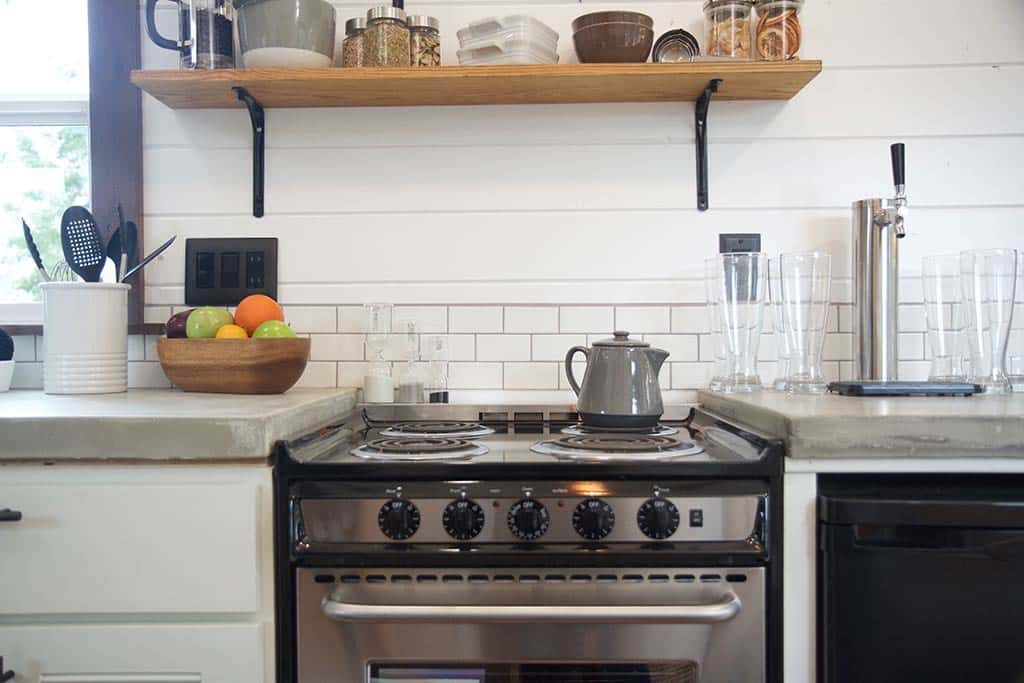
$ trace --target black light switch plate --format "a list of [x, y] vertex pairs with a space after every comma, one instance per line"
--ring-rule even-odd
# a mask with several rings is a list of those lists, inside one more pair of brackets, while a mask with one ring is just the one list
[[277, 267], [278, 243], [277, 238], [196, 238], [186, 240], [185, 303], [190, 306], [209, 305], [235, 306], [242, 299], [251, 294], [265, 294], [276, 299], [278, 279]]
[[751, 252], [756, 253], [761, 251], [761, 235], [758, 233], [728, 233], [719, 235], [719, 247], [720, 253], [738, 253]]

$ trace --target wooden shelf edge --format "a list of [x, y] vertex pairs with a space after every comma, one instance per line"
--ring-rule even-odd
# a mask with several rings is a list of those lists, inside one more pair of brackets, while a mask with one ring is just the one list
[[231, 87], [244, 86], [265, 108], [316, 107], [458, 105], [694, 101], [710, 79], [723, 80], [717, 100], [790, 99], [823, 70], [819, 60], [797, 60], [789, 62], [699, 62], [676, 64], [576, 64], [479, 67], [393, 68], [254, 69], [195, 71], [133, 71], [131, 82], [173, 109], [242, 107]]
[[[0, 324], [0, 328], [13, 336], [16, 335], [20, 336], [31, 335], [40, 336], [44, 334], [44, 329], [43, 325], [35, 324], [22, 324]], [[129, 335], [164, 335], [166, 326], [162, 323], [146, 323], [144, 324], [130, 324], [127, 331]]]

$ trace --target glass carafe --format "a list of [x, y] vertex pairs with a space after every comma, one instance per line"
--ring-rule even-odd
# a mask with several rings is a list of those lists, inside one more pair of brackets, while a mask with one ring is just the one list
[[173, 0], [177, 6], [178, 39], [165, 38], [157, 29], [156, 0], [146, 0], [147, 32], [155, 44], [162, 48], [180, 52], [180, 68], [185, 69], [214, 69], [234, 67], [234, 0]]

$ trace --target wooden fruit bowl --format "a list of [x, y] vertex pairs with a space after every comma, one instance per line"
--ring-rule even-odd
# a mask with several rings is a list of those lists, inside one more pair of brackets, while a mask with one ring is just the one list
[[296, 383], [305, 369], [310, 353], [310, 340], [305, 338], [261, 339], [176, 339], [160, 338], [157, 345], [160, 362], [167, 377], [177, 387], [190, 392], [246, 394], [283, 394]]

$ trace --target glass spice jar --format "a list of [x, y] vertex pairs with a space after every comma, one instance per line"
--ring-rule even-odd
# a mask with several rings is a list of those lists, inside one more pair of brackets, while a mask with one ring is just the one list
[[776, 61], [796, 59], [802, 42], [802, 28], [799, 19], [799, 13], [803, 4], [803, 0], [758, 0], [755, 6], [757, 17], [754, 41], [756, 57], [761, 60]]
[[728, 57], [749, 59], [753, 56], [751, 43], [752, 39], [751, 13], [753, 0], [708, 0], [704, 5], [706, 37], [705, 46], [705, 54], [709, 56]]
[[405, 67], [410, 66], [410, 35], [404, 10], [390, 6], [380, 6], [367, 11], [367, 26], [364, 36], [363, 66], [372, 67], [382, 66]]
[[354, 67], [363, 66], [363, 53], [367, 23], [365, 19], [361, 17], [346, 20], [345, 29], [346, 36], [342, 44], [342, 61], [341, 65], [345, 67]]
[[411, 51], [410, 60], [412, 66], [440, 66], [441, 62], [439, 27], [439, 21], [433, 17], [422, 15], [408, 16], [408, 25], [410, 32]]

